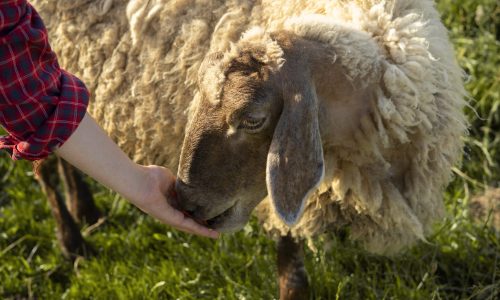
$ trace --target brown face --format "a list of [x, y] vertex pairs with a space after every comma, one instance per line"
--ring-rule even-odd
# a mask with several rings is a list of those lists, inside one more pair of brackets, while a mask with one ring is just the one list
[[200, 67], [199, 92], [195, 112], [191, 119], [183, 144], [176, 186], [179, 206], [198, 220], [204, 220], [211, 227], [222, 232], [234, 231], [243, 227], [256, 205], [268, 194], [279, 217], [290, 226], [296, 223], [302, 214], [305, 201], [321, 180], [324, 172], [323, 153], [318, 121], [318, 101], [308, 66], [309, 54], [315, 52], [307, 42], [296, 38], [285, 32], [274, 36], [280, 43], [265, 37], [265, 42], [253, 43], [243, 42], [237, 54], [229, 52], [232, 58], [217, 54], [208, 57]]
[[[273, 93], [273, 76], [268, 68], [249, 53], [243, 53], [231, 62], [227, 69], [225, 82], [219, 99], [215, 99], [215, 95], [211, 92], [211, 85], [215, 83], [208, 79], [213, 70], [201, 71], [200, 88], [200, 97], [197, 109], [190, 123], [184, 142], [180, 162], [176, 187], [180, 206], [198, 220], [206, 220], [208, 225], [220, 231], [233, 231], [242, 227], [248, 220], [253, 209], [266, 195], [266, 161], [274, 130], [282, 108], [282, 100]], [[214, 67], [207, 63], [206, 68]]]

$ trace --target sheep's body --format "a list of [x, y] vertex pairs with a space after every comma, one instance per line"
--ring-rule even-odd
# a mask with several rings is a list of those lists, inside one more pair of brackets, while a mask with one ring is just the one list
[[[307, 202], [303, 217], [291, 230], [274, 214], [268, 200], [263, 201], [256, 211], [267, 230], [307, 238], [333, 227], [350, 225], [352, 237], [360, 241], [370, 250], [378, 252], [391, 252], [424, 237], [432, 224], [443, 213], [442, 192], [451, 176], [450, 169], [460, 158], [462, 145], [460, 138], [467, 125], [461, 110], [465, 104], [461, 75], [445, 30], [431, 1], [413, 0], [375, 1], [312, 1], [300, 0], [224, 1], [193, 0], [177, 1], [162, 0], [101, 1], [39, 0], [33, 1], [49, 28], [52, 46], [58, 54], [62, 66], [80, 76], [93, 94], [90, 112], [129, 155], [139, 162], [161, 164], [176, 170], [185, 128], [195, 90], [198, 69], [202, 60], [209, 51], [225, 49], [250, 27], [259, 26], [269, 30], [288, 29], [303, 37], [319, 40], [338, 48], [337, 59], [354, 85], [360, 83], [376, 83], [374, 94], [365, 101], [371, 112], [360, 120], [358, 128], [341, 143], [323, 144], [326, 172], [320, 188]], [[376, 56], [355, 40], [340, 36], [342, 27], [360, 30], [374, 48]], [[285, 22], [292, 17], [300, 17], [291, 22]]]

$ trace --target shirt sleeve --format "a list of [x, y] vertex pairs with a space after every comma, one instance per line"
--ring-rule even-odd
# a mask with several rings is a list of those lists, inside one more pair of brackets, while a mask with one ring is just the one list
[[57, 59], [48, 42], [47, 32], [42, 20], [34, 8], [27, 1], [14, 0], [10, 1], [0, 1], [0, 123], [9, 134], [0, 138], [0, 148], [9, 151], [14, 160], [20, 159], [35, 160], [43, 159], [65, 142], [76, 129], [86, 113], [89, 99], [89, 93], [83, 82], [73, 75], [63, 70], [59, 67]]

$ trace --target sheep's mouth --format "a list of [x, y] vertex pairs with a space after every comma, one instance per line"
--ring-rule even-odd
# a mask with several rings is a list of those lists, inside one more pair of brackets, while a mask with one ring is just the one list
[[170, 193], [169, 202], [174, 208], [180, 210], [184, 216], [192, 219], [199, 224], [210, 228], [215, 229], [217, 225], [223, 222], [222, 220], [226, 217], [234, 206], [230, 207], [218, 215], [209, 219], [205, 219], [201, 218], [195, 216], [193, 212], [188, 211], [181, 208], [176, 191], [172, 190]]
[[205, 221], [205, 226], [222, 233], [232, 233], [237, 231], [243, 228], [248, 221], [249, 215], [239, 213], [237, 208], [235, 204], [222, 213], [212, 218]]
[[210, 227], [208, 228], [217, 229], [218, 226], [222, 225], [227, 218], [231, 215], [234, 209], [234, 206], [231, 206], [220, 214], [214, 217], [207, 220], [203, 221], [204, 225]]
[[230, 218], [233, 210], [234, 206], [232, 206], [227, 209], [218, 215], [209, 219], [203, 219], [194, 217], [192, 213], [188, 212], [189, 211], [182, 210], [182, 213], [187, 217], [192, 219], [201, 225], [213, 229], [219, 229], [219, 227], [222, 227], [226, 220]]

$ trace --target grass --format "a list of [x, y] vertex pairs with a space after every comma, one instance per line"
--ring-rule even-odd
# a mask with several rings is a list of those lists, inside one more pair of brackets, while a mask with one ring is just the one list
[[[0, 157], [0, 299], [20, 299], [25, 298], [50, 299], [277, 299], [275, 245], [253, 220], [241, 232], [213, 241], [183, 234], [162, 226], [107, 190], [90, 181], [98, 205], [107, 215], [107, 221], [85, 238], [97, 252], [95, 256], [72, 263], [63, 259], [54, 236], [55, 225], [46, 201], [33, 177], [30, 164], [23, 162], [12, 163], [4, 153]], [[449, 215], [436, 229], [435, 235], [429, 238], [430, 244], [420, 244], [396, 257], [390, 258], [368, 254], [342, 237], [324, 236], [316, 241], [318, 252], [305, 251], [314, 299], [500, 299], [500, 233], [480, 223], [474, 223], [469, 218], [467, 206], [471, 194], [482, 192], [484, 186], [500, 186], [500, 27], [499, 22], [500, 7], [496, 0], [464, 1], [442, 0], [437, 4], [450, 31], [460, 64], [469, 76], [467, 88], [471, 96], [471, 108], [467, 111], [472, 125], [468, 136], [461, 176], [457, 176], [448, 189], [445, 197]]]

